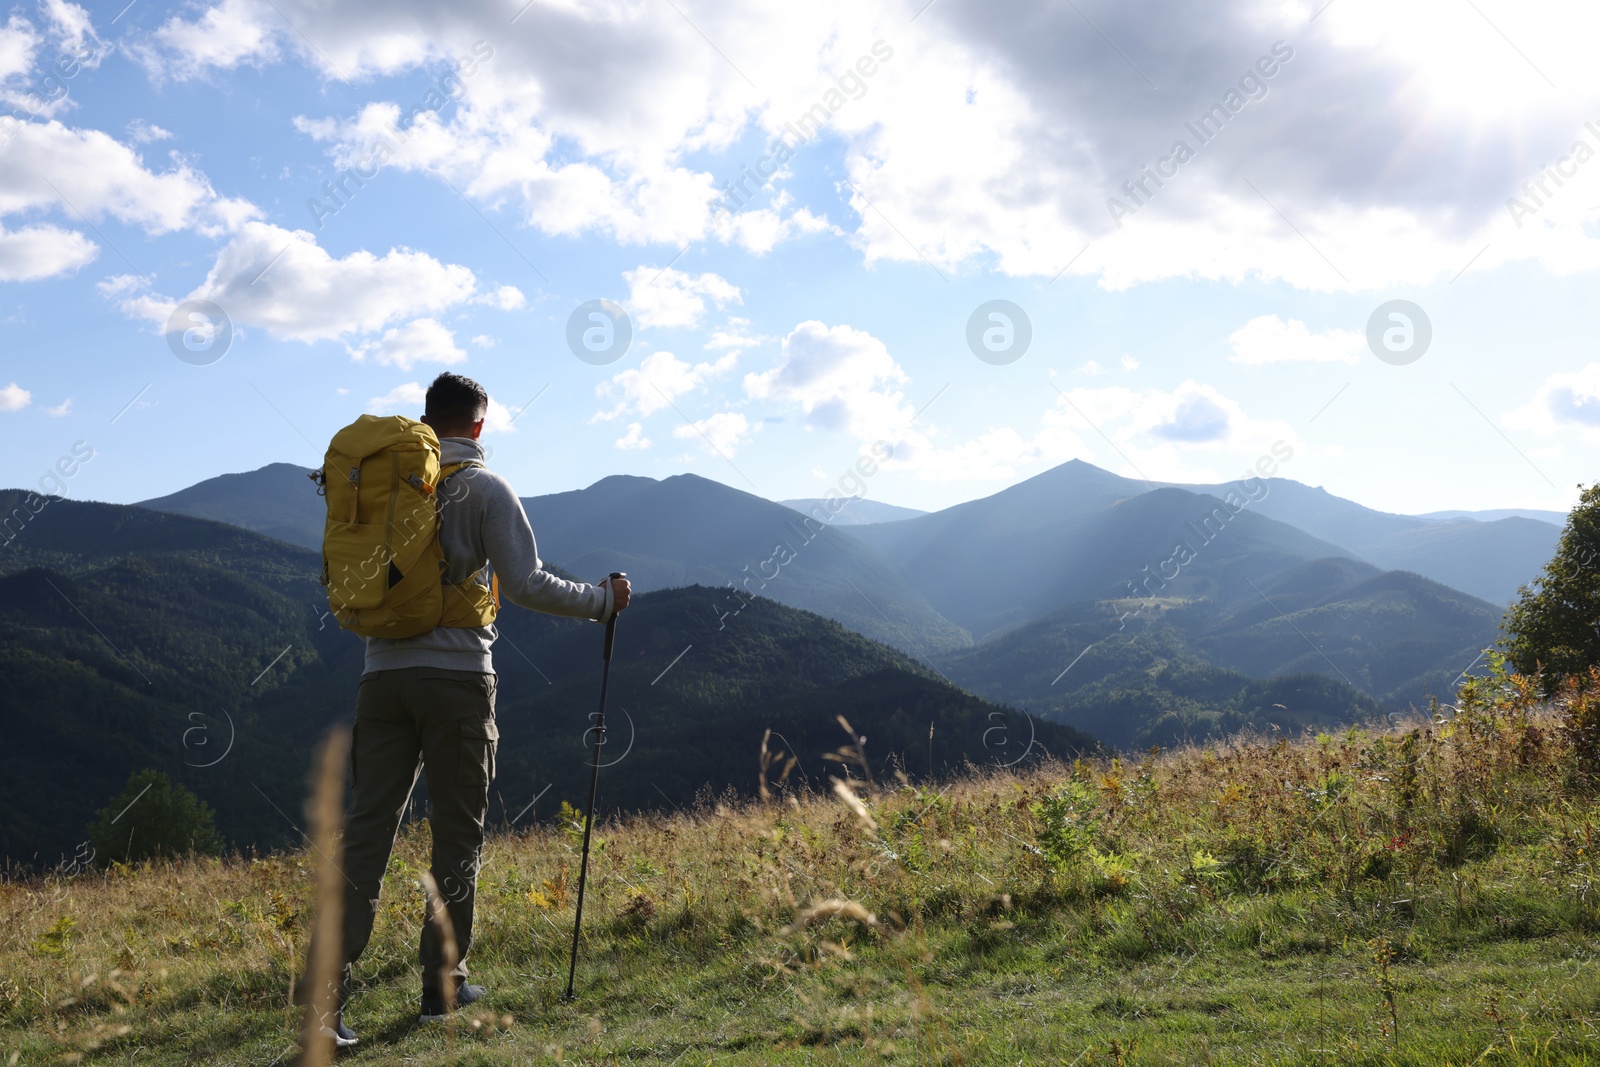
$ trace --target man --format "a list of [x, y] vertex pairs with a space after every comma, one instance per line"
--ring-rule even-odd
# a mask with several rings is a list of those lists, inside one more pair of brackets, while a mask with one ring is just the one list
[[[472, 941], [474, 898], [498, 736], [494, 715], [497, 678], [490, 658], [497, 631], [492, 624], [479, 627], [438, 627], [419, 636], [401, 639], [367, 638], [364, 670], [359, 687], [351, 753], [354, 801], [344, 837], [343, 967], [338, 1010], [325, 1028], [342, 1048], [358, 1041], [341, 1017], [351, 986], [351, 966], [367, 947], [393, 841], [420, 769], [426, 775], [433, 838], [431, 868], [454, 933], [458, 959], [450, 976], [454, 1006], [469, 1004], [483, 996], [484, 988], [467, 983], [466, 957]], [[565, 581], [544, 570], [528, 520], [511, 485], [485, 468], [480, 438], [489, 398], [479, 383], [460, 375], [444, 372], [428, 388], [423, 419], [440, 440], [442, 466], [471, 464], [443, 478], [437, 489], [441, 517], [440, 544], [448, 567], [441, 578], [447, 586], [472, 581], [488, 586], [491, 566], [502, 598], [527, 609], [603, 622], [629, 604], [630, 586], [624, 578], [593, 585]], [[440, 979], [445, 957], [436, 923], [424, 921], [419, 952], [422, 977], [421, 1020], [444, 1018], [448, 1003]]]

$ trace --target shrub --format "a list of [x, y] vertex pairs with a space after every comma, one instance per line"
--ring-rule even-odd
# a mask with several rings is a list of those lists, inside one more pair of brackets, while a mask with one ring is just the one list
[[1581, 489], [1580, 502], [1570, 513], [1555, 555], [1531, 585], [1521, 588], [1519, 602], [1508, 611], [1502, 623], [1501, 643], [1517, 671], [1525, 675], [1545, 674], [1546, 693], [1553, 692], [1563, 677], [1585, 674], [1592, 665], [1600, 664], [1600, 484]]
[[1600, 785], [1600, 667], [1590, 667], [1587, 679], [1569, 678], [1563, 702], [1565, 706], [1561, 721], [1560, 729], [1572, 751], [1575, 785], [1589, 791]]
[[1068, 777], [1059, 787], [1033, 806], [1033, 812], [1041, 824], [1038, 836], [1039, 845], [1047, 861], [1056, 871], [1064, 873], [1075, 869], [1079, 860], [1093, 852], [1096, 835], [1099, 829], [1098, 800], [1089, 786], [1076, 777]]
[[97, 862], [105, 864], [115, 861], [130, 863], [157, 857], [174, 857], [192, 853], [219, 855], [224, 845], [214, 826], [212, 810], [194, 794], [155, 770], [144, 770], [131, 775], [121, 795], [97, 813], [97, 818], [87, 829]]

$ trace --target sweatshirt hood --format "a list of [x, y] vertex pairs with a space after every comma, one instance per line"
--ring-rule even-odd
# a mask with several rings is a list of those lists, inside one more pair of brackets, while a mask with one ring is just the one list
[[485, 455], [483, 447], [479, 442], [469, 438], [447, 437], [440, 439], [441, 466], [472, 460], [484, 463]]

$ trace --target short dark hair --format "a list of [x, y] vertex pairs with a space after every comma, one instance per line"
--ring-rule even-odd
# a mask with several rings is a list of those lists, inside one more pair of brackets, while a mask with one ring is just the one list
[[429, 386], [425, 399], [425, 415], [430, 424], [457, 427], [474, 423], [485, 417], [488, 404], [488, 394], [480, 384], [465, 376], [449, 372], [439, 374]]

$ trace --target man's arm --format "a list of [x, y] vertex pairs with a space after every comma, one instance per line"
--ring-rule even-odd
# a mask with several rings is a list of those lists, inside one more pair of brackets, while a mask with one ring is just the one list
[[617, 596], [608, 584], [596, 585], [563, 580], [543, 569], [532, 529], [520, 502], [508, 483], [497, 477], [474, 479], [474, 483], [485, 483], [481, 533], [484, 551], [498, 578], [502, 595], [516, 605], [549, 614], [589, 619], [604, 622], [618, 609]]

